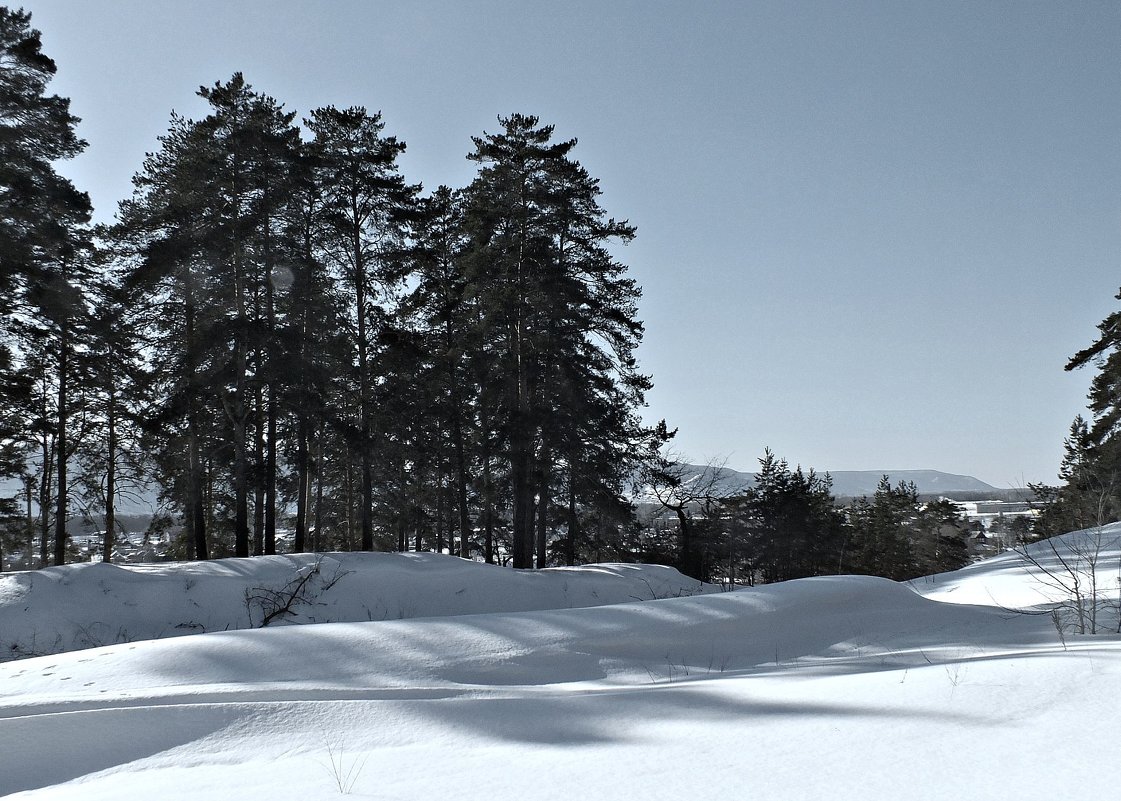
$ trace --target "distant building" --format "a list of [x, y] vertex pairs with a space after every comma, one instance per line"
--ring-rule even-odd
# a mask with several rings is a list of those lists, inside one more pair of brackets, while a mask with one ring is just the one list
[[[957, 500], [947, 499], [957, 507], [969, 523], [980, 528], [970, 538], [971, 551], [983, 555], [1002, 552], [1019, 544], [1019, 533], [1038, 516], [1040, 510], [1034, 508], [1026, 501]], [[1025, 522], [1016, 523], [1017, 519]]]

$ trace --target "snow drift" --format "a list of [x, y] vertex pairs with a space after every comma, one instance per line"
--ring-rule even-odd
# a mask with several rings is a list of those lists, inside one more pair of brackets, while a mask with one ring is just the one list
[[[270, 627], [138, 641], [12, 661], [0, 665], [0, 791], [28, 799], [211, 798], [301, 799], [350, 794], [366, 798], [668, 799], [722, 792], [758, 798], [940, 799], [945, 797], [1042, 799], [1111, 793], [1120, 777], [1111, 743], [1121, 705], [1121, 637], [1061, 638], [1046, 615], [1016, 613], [1005, 604], [945, 603], [940, 597], [974, 601], [1019, 584], [1025, 598], [1035, 577], [1004, 559], [915, 583], [929, 598], [902, 584], [869, 577], [824, 577], [726, 593], [710, 593], [664, 568], [616, 565], [522, 574], [437, 556], [332, 555], [316, 576], [345, 576]], [[233, 604], [248, 626], [253, 588], [287, 583], [315, 567], [301, 556], [144, 570], [58, 569], [30, 587], [26, 573], [0, 585], [4, 627], [24, 613], [46, 620], [64, 611], [85, 626], [110, 603], [166, 622]], [[1102, 571], [1117, 570], [1117, 543], [1100, 552]], [[278, 623], [337, 617], [353, 621], [281, 627]], [[376, 597], [386, 619], [365, 620]], [[78, 605], [62, 602], [75, 586]]]

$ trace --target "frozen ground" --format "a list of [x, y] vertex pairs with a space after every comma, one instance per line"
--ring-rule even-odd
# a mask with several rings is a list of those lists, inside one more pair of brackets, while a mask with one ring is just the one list
[[[1039, 596], [1033, 574], [1005, 558], [908, 585], [867, 577], [818, 578], [729, 593], [695, 593], [700, 587], [665, 568], [608, 565], [527, 575], [433, 556], [330, 555], [306, 582], [307, 597], [264, 629], [253, 629], [316, 563], [282, 558], [138, 569], [80, 566], [0, 578], [0, 641], [24, 642], [32, 629], [36, 648], [81, 646], [81, 628], [101, 642], [114, 640], [119, 617], [129, 637], [176, 634], [184, 612], [212, 633], [99, 646], [0, 663], [0, 792], [35, 799], [316, 799], [340, 795], [379, 799], [677, 799], [717, 796], [753, 799], [1091, 798], [1113, 795], [1121, 779], [1114, 740], [1121, 704], [1121, 637], [1059, 635], [1050, 616], [1013, 612], [1062, 599]], [[1106, 596], [1117, 595], [1118, 528], [1097, 567]], [[281, 622], [353, 621], [295, 626]]]

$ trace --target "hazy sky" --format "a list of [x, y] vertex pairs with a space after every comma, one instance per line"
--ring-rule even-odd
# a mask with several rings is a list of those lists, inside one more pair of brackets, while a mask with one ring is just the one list
[[206, 113], [194, 90], [242, 71], [253, 86], [302, 114], [326, 104], [382, 110], [388, 131], [409, 143], [402, 168], [409, 181], [462, 187], [473, 177], [470, 136], [498, 129], [497, 115], [532, 112], [581, 142], [574, 154], [602, 183], [606, 210], [638, 226], [638, 239], [619, 253], [644, 289], [642, 367], [655, 378], [647, 416], [679, 427], [678, 447], [695, 460], [724, 455], [733, 468], [752, 470], [765, 445], [792, 462], [824, 470], [928, 468], [974, 475], [1002, 487], [1055, 478], [1066, 428], [1083, 406], [1091, 373], [1064, 374], [1065, 359], [1093, 340], [1121, 282], [1121, 4], [1018, 2], [548, 2], [196, 2], [27, 0], [25, 4], [60, 70], [51, 90], [71, 98], [90, 149], [62, 169], [92, 196], [100, 218], [108, 220], [174, 110], [196, 119]]

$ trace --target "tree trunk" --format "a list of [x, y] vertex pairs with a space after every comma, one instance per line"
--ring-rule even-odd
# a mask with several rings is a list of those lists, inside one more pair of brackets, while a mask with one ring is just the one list
[[308, 436], [308, 426], [305, 412], [300, 411], [297, 426], [297, 443], [296, 464], [297, 484], [296, 515], [294, 523], [294, 535], [293, 550], [298, 553], [306, 551], [306, 533], [310, 480]]
[[530, 496], [532, 486], [529, 480], [528, 452], [520, 444], [514, 448], [512, 460], [513, 508], [513, 551], [512, 556], [514, 569], [524, 569], [532, 567], [531, 557], [532, 529], [532, 500]]
[[353, 472], [352, 453], [347, 453], [348, 458], [345, 466], [344, 485], [344, 496], [346, 513], [345, 522], [345, 528], [346, 550], [353, 550], [353, 535], [354, 525], [353, 516], [354, 502], [353, 495]]
[[512, 372], [513, 388], [511, 450], [511, 474], [513, 489], [513, 568], [518, 569], [532, 568], [533, 536], [533, 488], [531, 480], [532, 432], [527, 344], [526, 339], [527, 313], [525, 248], [527, 237], [528, 202], [526, 178], [523, 174], [520, 197], [519, 231], [515, 267], [515, 288], [513, 331], [511, 337], [513, 367]]
[[232, 187], [232, 229], [234, 233], [233, 252], [233, 308], [236, 312], [233, 349], [234, 389], [232, 403], [227, 403], [227, 411], [232, 421], [234, 454], [233, 475], [235, 515], [234, 527], [235, 557], [248, 557], [250, 553], [250, 540], [248, 498], [249, 493], [248, 412], [249, 401], [247, 395], [249, 331], [246, 297], [247, 281], [244, 250], [245, 244], [242, 233], [241, 206], [243, 195], [241, 185], [241, 161], [235, 157], [233, 166]]
[[[451, 322], [451, 315], [449, 311], [445, 316], [445, 350], [448, 354], [446, 367], [448, 384], [450, 409], [450, 427], [452, 435], [455, 464], [455, 487], [460, 537], [460, 548], [459, 555], [463, 558], [470, 558], [470, 528], [467, 489], [467, 472], [461, 403], [453, 355], [456, 344]], [[455, 554], [454, 546], [449, 553]], [[450, 308], [450, 303], [445, 304]]]
[[323, 465], [321, 432], [316, 441], [316, 454], [314, 474], [316, 482], [316, 498], [314, 516], [313, 550], [318, 552], [324, 549], [326, 544], [322, 534], [323, 496]]
[[353, 228], [351, 234], [351, 243], [354, 272], [355, 296], [357, 320], [357, 353], [358, 357], [361, 473], [361, 548], [365, 551], [373, 551], [372, 512], [372, 473], [371, 456], [372, 438], [369, 390], [369, 359], [367, 339], [366, 299], [366, 280], [365, 263], [361, 240], [360, 219], [357, 196], [353, 194], [351, 205]]
[[[362, 453], [360, 502], [361, 550], [368, 551], [373, 551], [372, 498], [372, 470], [371, 459], [368, 448], [364, 445]], [[368, 436], [362, 438], [368, 442]]]
[[482, 397], [479, 404], [480, 424], [480, 454], [483, 470], [482, 492], [483, 514], [482, 522], [484, 539], [483, 543], [484, 559], [487, 564], [494, 564], [494, 484], [492, 472], [490, 447], [488, 439], [489, 425], [489, 417], [484, 400]]
[[184, 346], [186, 357], [188, 417], [187, 421], [188, 453], [188, 480], [186, 509], [189, 538], [195, 560], [205, 560], [209, 558], [207, 535], [207, 507], [204, 500], [206, 477], [201, 450], [201, 437], [198, 404], [199, 385], [198, 381], [196, 313], [192, 284], [193, 278], [188, 270], [184, 286]]
[[576, 561], [576, 542], [578, 531], [578, 521], [576, 505], [576, 486], [574, 461], [570, 457], [569, 464], [568, 511], [568, 534], [566, 546], [566, 562], [568, 566], [574, 566]]
[[484, 558], [486, 563], [495, 564], [494, 545], [494, 513], [493, 480], [491, 470], [491, 461], [489, 452], [484, 454], [484, 485], [483, 490], [485, 507], [484, 514]]
[[235, 557], [248, 557], [250, 553], [250, 537], [248, 504], [249, 486], [249, 460], [247, 436], [248, 409], [247, 396], [247, 320], [244, 308], [240, 259], [239, 254], [235, 268], [235, 294], [234, 301], [237, 312], [237, 320], [234, 345], [234, 391], [232, 400], [225, 404], [232, 424], [234, 456], [233, 475], [235, 516], [234, 525]]
[[537, 494], [536, 547], [536, 569], [544, 569], [547, 565], [547, 516], [549, 497], [549, 480], [547, 464], [549, 455], [543, 453], [539, 472], [540, 478]]
[[265, 473], [265, 554], [276, 554], [277, 481], [277, 449], [276, 445], [277, 435], [276, 404], [274, 390], [270, 382], [267, 392], [267, 435]]
[[26, 540], [24, 554], [24, 570], [31, 570], [34, 566], [34, 550], [35, 528], [32, 507], [34, 484], [33, 478], [29, 473], [23, 476], [26, 506]]
[[[446, 515], [445, 504], [445, 488], [443, 484], [443, 459], [436, 458], [436, 487], [435, 544], [435, 553], [443, 553], [445, 545], [444, 538], [446, 516], [450, 519], [450, 515]], [[454, 538], [448, 542], [449, 552], [454, 549]]]
[[115, 515], [117, 438], [116, 431], [117, 400], [115, 388], [110, 388], [107, 400], [107, 424], [108, 428], [106, 462], [106, 501], [104, 518], [105, 528], [103, 539], [103, 562], [112, 563], [112, 553], [115, 542], [116, 526]]
[[[41, 567], [46, 567], [50, 562], [50, 511], [54, 472], [53, 464], [55, 444], [46, 432], [42, 438], [42, 458], [41, 479], [39, 487], [39, 523], [40, 545], [39, 563]], [[44, 392], [42, 396], [42, 408], [43, 420], [46, 421], [47, 405], [47, 398], [44, 378]]]
[[69, 353], [70, 349], [68, 320], [64, 319], [60, 325], [58, 364], [57, 427], [56, 441], [57, 445], [57, 496], [55, 524], [54, 565], [65, 565], [67, 537], [66, 527], [68, 512], [67, 458], [68, 446], [67, 428], [69, 424], [68, 411]]
[[462, 427], [459, 423], [457, 414], [455, 429], [456, 489], [458, 508], [460, 539], [460, 556], [465, 559], [471, 558], [471, 535], [467, 487], [468, 483], [465, 448], [463, 438]]
[[[272, 248], [270, 211], [266, 211], [264, 223], [264, 253], [268, 365], [265, 374], [267, 378], [266, 415], [267, 439], [264, 472], [265, 497], [264, 524], [264, 549], [266, 554], [276, 554], [277, 474], [277, 407], [275, 389], [277, 365], [273, 363], [271, 349], [276, 347], [275, 302], [273, 276], [274, 268]], [[269, 183], [266, 179], [265, 192], [265, 208], [271, 210]]]
[[[266, 553], [265, 534], [265, 461], [264, 404], [262, 387], [258, 384], [254, 394], [254, 468], [252, 472], [253, 496], [253, 536], [252, 553], [256, 556]], [[257, 348], [258, 365], [260, 365], [261, 349]]]
[[233, 404], [234, 474], [235, 511], [234, 532], [236, 557], [248, 557], [250, 553], [250, 535], [248, 515], [248, 488], [249, 480], [245, 410], [243, 378], [240, 374]]

